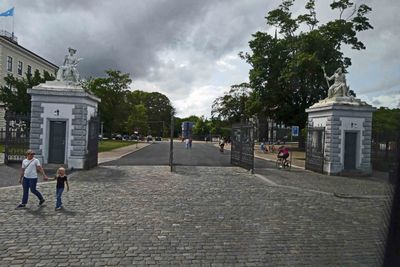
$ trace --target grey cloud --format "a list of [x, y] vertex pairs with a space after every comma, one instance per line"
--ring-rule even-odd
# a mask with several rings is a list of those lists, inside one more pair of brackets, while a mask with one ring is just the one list
[[[233, 49], [238, 49], [250, 39], [250, 34], [254, 32], [252, 24], [257, 20], [262, 22], [266, 9], [260, 10], [258, 15], [254, 15], [254, 7], [266, 5], [255, 0], [237, 4], [234, 0], [217, 1], [208, 0], [204, 1], [191, 0], [147, 1], [80, 1], [76, 0], [68, 1], [56, 1], [45, 0], [41, 1], [24, 1], [23, 5], [17, 6], [18, 14], [27, 15], [31, 21], [37, 21], [36, 25], [31, 26], [38, 29], [40, 36], [33, 34], [32, 28], [25, 28], [19, 23], [20, 33], [28, 37], [30, 42], [35, 43], [34, 49], [57, 64], [61, 61], [65, 53], [65, 48], [71, 45], [76, 47], [80, 56], [86, 58], [79, 68], [83, 76], [94, 76], [103, 75], [104, 69], [115, 68], [131, 73], [138, 78], [145, 78], [151, 74], [150, 69], [163, 69], [164, 65], [156, 55], [165, 50], [179, 48], [183, 49], [187, 46], [194, 47], [194, 52], [202, 55], [201, 61], [197, 64], [200, 68], [214, 59]], [[183, 73], [182, 80], [189, 83], [190, 75]]]

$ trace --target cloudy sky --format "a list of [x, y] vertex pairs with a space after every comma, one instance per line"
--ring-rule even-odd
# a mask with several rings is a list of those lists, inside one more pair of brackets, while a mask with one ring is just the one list
[[[264, 18], [270, 10], [277, 7], [281, 1], [275, 0], [111, 0], [8, 0], [0, 2], [1, 12], [15, 6], [14, 28], [19, 44], [40, 55], [58, 65], [62, 63], [67, 47], [75, 47], [78, 51], [78, 56], [85, 58], [79, 66], [80, 76], [104, 76], [105, 69], [115, 69], [130, 73], [133, 80], [131, 88], [147, 91], [157, 91], [167, 95], [176, 109], [178, 116], [201, 115], [209, 117], [213, 100], [229, 89], [231, 85], [248, 81], [249, 66], [237, 56], [240, 51], [249, 51], [248, 44], [252, 34], [259, 30], [273, 33], [274, 29], [267, 26]], [[366, 46], [368, 50], [354, 51], [345, 48], [345, 55], [351, 57], [353, 64], [348, 70], [348, 83], [358, 96], [376, 106], [400, 107], [400, 15], [400, 0], [356, 0], [355, 3], [367, 3], [373, 10], [369, 17], [374, 29], [360, 34], [360, 39]], [[331, 12], [328, 5], [332, 1], [318, 0], [318, 18], [322, 23], [339, 15]], [[12, 31], [12, 18], [1, 17], [0, 24], [3, 29]], [[302, 11], [305, 0], [297, 0], [293, 13], [297, 14]]]

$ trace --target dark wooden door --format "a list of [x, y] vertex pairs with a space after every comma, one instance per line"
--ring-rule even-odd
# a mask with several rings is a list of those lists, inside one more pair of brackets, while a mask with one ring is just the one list
[[49, 157], [48, 162], [50, 163], [54, 163], [63, 164], [65, 159], [65, 151], [66, 129], [66, 122], [64, 121], [51, 121], [50, 124], [50, 129], [49, 152]]
[[357, 133], [353, 132], [346, 132], [345, 135], [345, 142], [344, 161], [344, 169], [347, 170], [352, 170], [356, 169], [356, 158], [357, 138]]

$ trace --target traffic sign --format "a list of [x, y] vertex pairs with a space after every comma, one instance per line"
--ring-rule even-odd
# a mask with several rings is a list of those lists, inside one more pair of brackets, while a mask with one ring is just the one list
[[297, 136], [295, 137], [299, 136], [299, 126], [292, 126], [292, 136]]

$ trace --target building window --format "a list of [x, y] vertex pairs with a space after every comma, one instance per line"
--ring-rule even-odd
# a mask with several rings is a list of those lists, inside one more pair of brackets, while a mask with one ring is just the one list
[[18, 61], [18, 68], [17, 73], [20, 75], [22, 75], [23, 69], [23, 63], [20, 61]]
[[7, 58], [7, 70], [10, 72], [12, 72], [12, 64], [13, 58], [9, 56]]
[[28, 75], [32, 75], [32, 69], [30, 65], [28, 65], [27, 68], [27, 73]]

